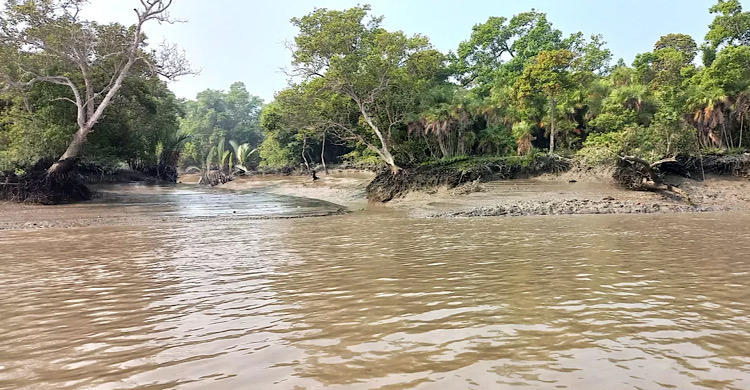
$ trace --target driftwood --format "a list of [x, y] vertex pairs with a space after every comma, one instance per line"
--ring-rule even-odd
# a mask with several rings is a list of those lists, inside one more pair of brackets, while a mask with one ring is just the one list
[[233, 180], [232, 176], [227, 174], [221, 170], [210, 170], [202, 173], [198, 184], [211, 186], [211, 187], [226, 183]]
[[667, 195], [676, 195], [692, 204], [689, 196], [682, 190], [666, 182], [665, 177], [665, 171], [673, 171], [679, 167], [679, 161], [675, 158], [668, 158], [651, 163], [644, 159], [633, 156], [621, 156], [618, 163], [618, 167], [614, 175], [618, 182], [624, 187], [632, 190], [641, 191], [651, 191], [655, 192], [668, 193]]

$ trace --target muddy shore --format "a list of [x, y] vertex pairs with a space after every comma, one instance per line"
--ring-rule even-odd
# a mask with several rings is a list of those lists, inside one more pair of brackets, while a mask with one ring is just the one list
[[[367, 185], [376, 177], [373, 172], [357, 170], [332, 170], [329, 175], [318, 173], [319, 180], [313, 181], [310, 176], [258, 175], [238, 178], [219, 187], [231, 190], [245, 190], [260, 191], [275, 194], [321, 200], [343, 206], [353, 211], [365, 209], [368, 204], [366, 191]], [[197, 177], [185, 177], [180, 179], [184, 183], [197, 183]]]
[[[615, 183], [610, 172], [587, 170], [544, 175], [530, 179], [502, 180], [486, 182], [473, 182], [454, 188], [436, 188], [425, 191], [414, 191], [387, 203], [368, 203], [366, 188], [376, 175], [363, 171], [332, 171], [330, 175], [321, 174], [315, 182], [308, 176], [261, 175], [238, 179], [214, 189], [202, 188], [208, 193], [228, 191], [239, 195], [253, 193], [292, 196], [301, 201], [305, 199], [321, 200], [333, 206], [332, 210], [313, 210], [273, 216], [279, 218], [322, 216], [362, 210], [387, 210], [418, 218], [505, 217], [586, 214], [637, 214], [736, 211], [750, 211], [750, 179], [724, 176], [710, 176], [704, 181], [685, 180], [679, 188], [689, 195], [690, 202], [655, 193], [624, 190]], [[88, 202], [73, 205], [51, 206], [28, 205], [0, 202], [0, 230], [81, 227], [107, 225], [127, 225], [161, 222], [191, 222], [202, 218], [237, 219], [269, 218], [244, 214], [241, 208], [225, 211], [221, 216], [173, 215], [167, 210], [160, 216], [155, 209], [150, 215], [135, 215], [120, 207], [103, 207], [94, 200], [93, 206]], [[197, 177], [186, 175], [179, 178], [183, 186], [192, 189]], [[75, 209], [76, 219], [69, 219], [70, 208]]]
[[310, 217], [320, 217], [344, 214], [348, 211], [345, 207], [328, 202], [297, 197], [289, 197], [245, 191], [234, 191], [217, 188], [208, 188], [191, 185], [167, 185], [117, 184], [94, 186], [96, 197], [89, 201], [58, 205], [21, 204], [10, 202], [0, 202], [0, 230], [24, 230], [58, 228], [75, 228], [109, 226], [149, 226], [190, 223], [205, 221], [229, 221], [287, 219]]
[[318, 199], [345, 206], [351, 210], [386, 208], [401, 211], [416, 218], [444, 218], [490, 216], [516, 216], [594, 214], [638, 214], [746, 210], [750, 204], [750, 179], [722, 176], [708, 176], [705, 181], [685, 180], [679, 187], [690, 196], [690, 201], [656, 193], [625, 190], [618, 186], [612, 178], [612, 172], [607, 170], [574, 171], [554, 175], [549, 174], [530, 179], [505, 180], [471, 183], [451, 189], [443, 187], [425, 191], [414, 191], [385, 204], [367, 203], [366, 188], [374, 175], [370, 173], [335, 172], [330, 175], [320, 175], [320, 180], [313, 182], [309, 177], [267, 176], [239, 179], [224, 186], [237, 190], [248, 189], [264, 191], [279, 194]]

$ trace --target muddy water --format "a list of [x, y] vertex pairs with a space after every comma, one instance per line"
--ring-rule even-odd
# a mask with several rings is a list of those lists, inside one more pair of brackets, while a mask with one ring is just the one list
[[386, 212], [363, 212], [340, 216], [291, 220], [258, 220], [210, 218], [136, 223], [124, 226], [104, 226], [0, 232], [0, 389], [282, 389], [305, 388], [356, 389], [459, 389], [468, 388], [591, 389], [750, 388], [750, 215], [698, 214], [631, 216], [583, 216], [495, 219], [420, 220]]
[[188, 222], [226, 220], [292, 218], [308, 216], [319, 216], [343, 213], [345, 208], [328, 202], [273, 194], [263, 191], [212, 189], [191, 185], [153, 186], [135, 184], [131, 185], [108, 185], [95, 187], [96, 196], [92, 201], [52, 207], [33, 205], [23, 205], [0, 203], [0, 230], [121, 225]]

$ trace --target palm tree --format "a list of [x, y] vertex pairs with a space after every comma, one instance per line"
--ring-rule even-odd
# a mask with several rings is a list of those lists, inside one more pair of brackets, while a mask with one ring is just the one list
[[443, 158], [449, 158], [454, 156], [454, 145], [452, 137], [451, 105], [447, 102], [443, 101], [434, 104], [421, 114], [421, 127], [425, 135], [433, 135], [437, 141], [441, 154]]
[[234, 155], [236, 162], [236, 168], [246, 174], [249, 170], [247, 167], [247, 162], [251, 155], [257, 152], [257, 149], [250, 149], [250, 145], [247, 143], [240, 144], [236, 141], [230, 140], [230, 144], [234, 151]]
[[[720, 148], [733, 144], [727, 136], [726, 126], [727, 118], [726, 114], [729, 110], [730, 106], [728, 98], [722, 89], [718, 87], [698, 87], [689, 91], [688, 104], [692, 113], [692, 122], [699, 128], [701, 135], [701, 141], [704, 146], [710, 145]], [[717, 135], [714, 130], [721, 125], [722, 128], [721, 136]]]
[[588, 92], [584, 100], [584, 104], [589, 107], [586, 116], [587, 121], [592, 119], [601, 113], [605, 101], [610, 95], [612, 91], [611, 83], [607, 80], [595, 80], [590, 86], [586, 92]]
[[[219, 142], [216, 147], [217, 151], [217, 155], [218, 167], [219, 171], [226, 173], [232, 171], [233, 160], [231, 151], [225, 149], [226, 145], [226, 141], [224, 137]], [[227, 167], [229, 168], [227, 171]]]
[[200, 173], [201, 177], [198, 184], [206, 184], [215, 185], [220, 183], [213, 183], [211, 180], [211, 173], [214, 162], [215, 157], [217, 154], [217, 147], [213, 146], [209, 151], [202, 163], [202, 167], [195, 166], [191, 166], [186, 169], [186, 172], [191, 173]]
[[734, 101], [732, 108], [740, 123], [740, 127], [738, 141], [738, 148], [742, 148], [743, 140], [744, 123], [747, 116], [750, 111], [750, 87], [738, 93]]
[[517, 141], [517, 155], [524, 155], [529, 154], [532, 150], [532, 145], [531, 143], [534, 139], [532, 135], [531, 136], [532, 125], [524, 120], [513, 125], [512, 132]]
[[651, 92], [647, 85], [634, 83], [613, 89], [609, 98], [610, 99], [621, 104], [628, 109], [632, 109], [639, 113], [643, 111], [645, 102], [651, 97]]

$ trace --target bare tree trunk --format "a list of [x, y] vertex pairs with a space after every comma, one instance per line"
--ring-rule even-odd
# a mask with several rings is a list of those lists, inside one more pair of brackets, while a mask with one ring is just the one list
[[449, 153], [445, 142], [446, 135], [445, 137], [442, 132], [436, 135], [438, 143], [442, 156], [442, 158], [446, 158], [449, 157]]
[[725, 117], [722, 123], [722, 131], [724, 136], [724, 140], [727, 144], [728, 149], [729, 148], [733, 148], [733, 141], [730, 134], [728, 134], [726, 124], [726, 119]]
[[395, 160], [389, 150], [387, 146], [384, 143], [381, 158], [388, 164], [391, 169], [392, 173], [396, 174], [396, 173], [400, 172], [401, 168], [396, 165]]
[[387, 141], [383, 134], [367, 112], [362, 104], [359, 100], [355, 100], [359, 106], [360, 112], [367, 123], [377, 136], [381, 143], [381, 148], [377, 149], [376, 151], [381, 158], [391, 169], [392, 173], [396, 174], [402, 169], [395, 164], [395, 160], [390, 152]]
[[555, 150], [555, 116], [556, 102], [554, 97], [550, 97], [551, 103], [551, 119], [550, 142], [550, 154], [554, 154]]
[[739, 136], [739, 143], [738, 148], [742, 148], [743, 135], [744, 123], [744, 113], [741, 113], [740, 116], [741, 126]]
[[[139, 52], [144, 38], [142, 33], [144, 24], [152, 20], [156, 20], [160, 22], [169, 21], [167, 11], [172, 4], [172, 0], [141, 0], [142, 9], [135, 9], [138, 19], [133, 36], [133, 40], [129, 46], [123, 48], [121, 54], [125, 55], [126, 61], [113, 74], [109, 85], [96, 94], [93, 88], [93, 77], [89, 63], [74, 50], [77, 60], [74, 61], [81, 70], [85, 86], [85, 97], [81, 95], [79, 88], [69, 79], [63, 76], [53, 76], [39, 77], [31, 82], [46, 81], [70, 87], [76, 101], [68, 99], [77, 106], [77, 120], [79, 128], [65, 152], [47, 171], [48, 175], [61, 173], [70, 168], [70, 164], [60, 164], [67, 160], [78, 156], [88, 135], [101, 118], [104, 112], [118, 93], [135, 63], [142, 60], [151, 66], [146, 58], [141, 56]], [[96, 100], [100, 95], [104, 96], [97, 105]]]
[[321, 162], [324, 169], [326, 176], [329, 172], [326, 165], [325, 158], [326, 135], [324, 131], [323, 136], [321, 150]]
[[457, 154], [459, 155], [463, 155], [465, 154], [464, 149], [464, 142], [463, 137], [462, 126], [460, 125], [459, 124], [457, 138], [458, 136], [457, 143]]
[[307, 158], [305, 154], [307, 147], [307, 136], [303, 134], [303, 145], [302, 152], [301, 154], [308, 173], [308, 175], [311, 171]]
[[84, 127], [81, 128], [74, 134], [73, 139], [66, 150], [60, 158], [49, 168], [48, 173], [54, 173], [61, 174], [74, 166], [70, 164], [61, 164], [65, 161], [78, 156], [83, 148], [83, 144], [87, 136], [91, 131], [91, 129]]
[[422, 132], [422, 135], [425, 142], [427, 146], [431, 158], [435, 158], [436, 157], [432, 147], [426, 134], [427, 133]]

